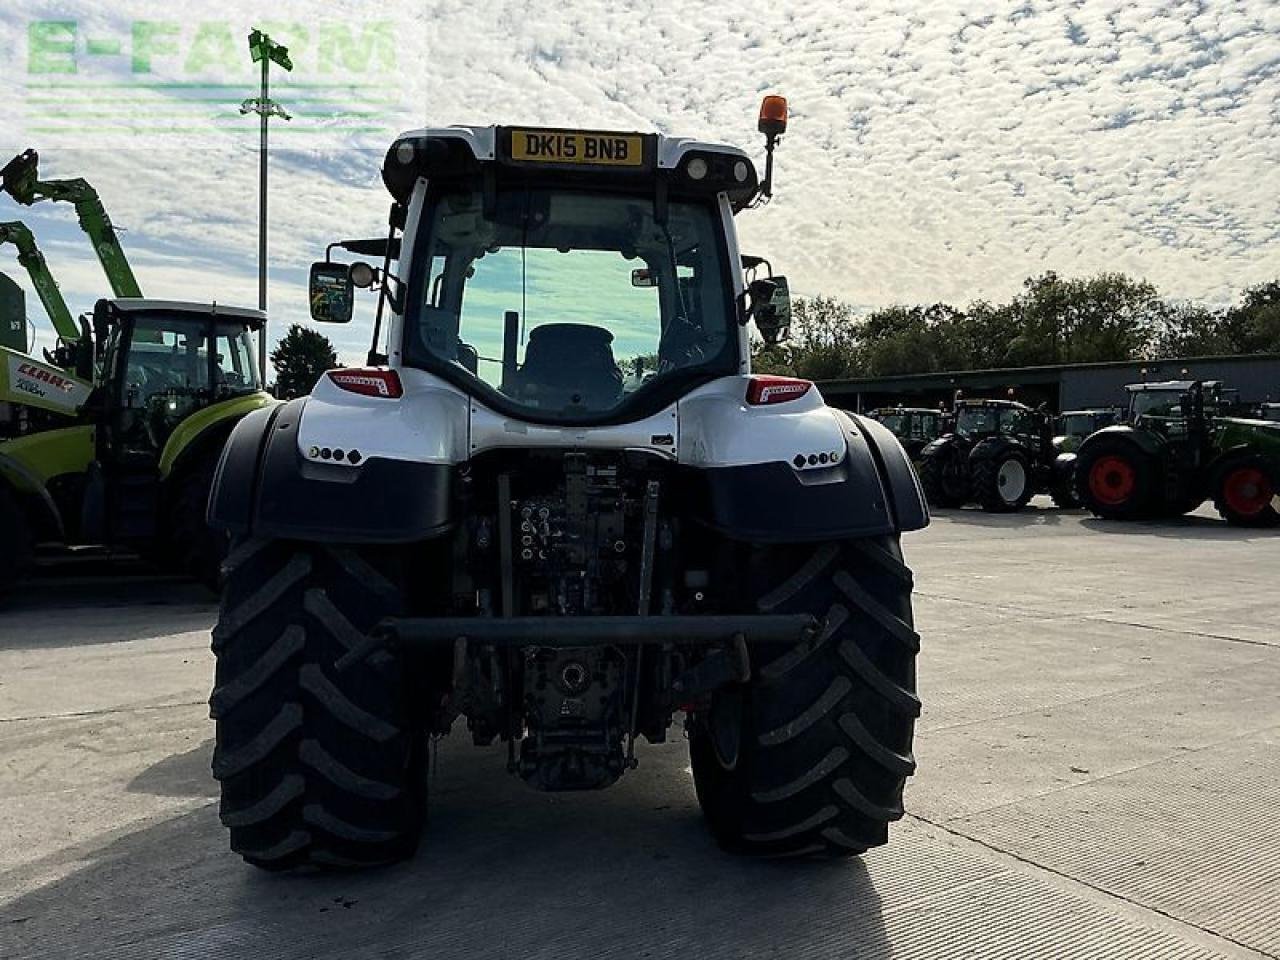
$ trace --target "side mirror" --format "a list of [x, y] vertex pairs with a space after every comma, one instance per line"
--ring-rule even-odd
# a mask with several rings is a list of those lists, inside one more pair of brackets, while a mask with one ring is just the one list
[[349, 323], [353, 315], [354, 286], [349, 265], [325, 261], [313, 263], [310, 270], [309, 297], [311, 318], [318, 323]]
[[788, 281], [785, 277], [776, 276], [771, 278], [755, 280], [748, 286], [747, 293], [750, 302], [749, 313], [766, 345], [773, 346], [786, 339], [791, 321], [792, 312]]

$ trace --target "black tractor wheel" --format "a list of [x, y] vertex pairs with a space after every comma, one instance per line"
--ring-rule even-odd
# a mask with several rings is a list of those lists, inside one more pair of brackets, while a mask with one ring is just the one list
[[227, 555], [230, 543], [229, 535], [208, 525], [206, 518], [208, 502], [217, 460], [209, 456], [176, 481], [169, 507], [165, 535], [167, 541], [165, 553], [181, 570], [216, 593], [219, 589], [220, 568]]
[[929, 505], [946, 508], [958, 508], [968, 502], [970, 493], [968, 479], [962, 458], [947, 453], [924, 457], [919, 466], [919, 477]]
[[1029, 464], [1025, 456], [1017, 451], [1008, 451], [987, 459], [980, 460], [973, 465], [971, 473], [974, 497], [986, 512], [1014, 512], [1022, 509], [1029, 501], [1034, 491]]
[[1212, 488], [1215, 505], [1221, 516], [1230, 524], [1251, 527], [1273, 527], [1280, 524], [1280, 512], [1276, 509], [1280, 501], [1280, 487], [1277, 483], [1274, 470], [1260, 457], [1248, 456], [1230, 460], [1215, 471]]
[[1080, 507], [1081, 502], [1072, 476], [1055, 481], [1050, 490], [1050, 494], [1056, 507], [1063, 509], [1076, 509]]
[[25, 574], [32, 563], [34, 552], [30, 527], [16, 498], [0, 483], [0, 595], [14, 586]]
[[1151, 516], [1158, 512], [1160, 498], [1156, 486], [1157, 462], [1132, 443], [1120, 438], [1102, 437], [1083, 448], [1077, 459], [1075, 478], [1077, 491], [1082, 504], [1098, 517], [1115, 520], [1135, 520]]
[[921, 713], [915, 690], [915, 659], [920, 640], [913, 627], [910, 597], [913, 576], [903, 562], [896, 536], [825, 545], [802, 555], [781, 550], [766, 553], [766, 564], [779, 569], [784, 552], [789, 576], [757, 601], [760, 612], [812, 612], [823, 621], [819, 633], [801, 644], [751, 648], [752, 676], [748, 682], [718, 694], [709, 710], [689, 718], [691, 763], [698, 799], [713, 835], [724, 848], [741, 853], [779, 856], [806, 853], [855, 854], [887, 841], [888, 823], [902, 817], [903, 786], [916, 765], [911, 752], [915, 718]]
[[352, 867], [382, 864], [408, 857], [415, 850], [425, 812], [425, 728], [412, 705], [410, 679], [399, 658], [382, 649], [340, 669], [336, 662], [363, 641], [376, 622], [400, 609], [401, 590], [369, 558], [350, 548], [251, 540], [234, 547], [225, 564], [226, 577], [219, 619], [212, 635], [217, 675], [209, 706], [217, 724], [213, 772], [221, 787], [220, 819], [230, 831], [231, 847], [253, 865], [274, 871], [304, 865]]

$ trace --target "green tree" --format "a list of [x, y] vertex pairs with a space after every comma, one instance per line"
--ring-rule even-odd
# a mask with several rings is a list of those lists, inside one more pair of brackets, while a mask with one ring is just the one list
[[1008, 350], [1008, 360], [1017, 365], [1113, 361], [1137, 358], [1144, 355], [1166, 309], [1153, 284], [1116, 273], [1103, 273], [1090, 278], [1067, 279], [1050, 272], [1026, 280], [1021, 294], [1012, 301], [1018, 328]]
[[759, 372], [795, 376], [811, 379], [834, 379], [857, 375], [859, 363], [858, 334], [856, 316], [852, 306], [834, 298], [820, 296], [811, 298], [797, 298], [793, 301], [791, 330], [788, 339], [774, 347], [766, 347], [757, 342], [754, 366]]
[[1069, 279], [1050, 272], [1026, 280], [1021, 291], [1007, 304], [977, 301], [962, 310], [942, 302], [927, 306], [894, 305], [859, 316], [850, 304], [828, 297], [796, 298], [791, 339], [771, 349], [756, 344], [755, 366], [758, 370], [815, 379], [830, 379], [1011, 366], [1134, 360], [1145, 358], [1280, 351], [1280, 279], [1246, 289], [1238, 305], [1224, 310], [1187, 302], [1165, 301], [1151, 283], [1114, 272]]
[[1171, 302], [1165, 304], [1165, 308], [1147, 353], [1152, 359], [1227, 354], [1236, 351], [1224, 322], [1224, 312], [1189, 302]]
[[284, 400], [309, 394], [322, 374], [338, 365], [337, 355], [330, 341], [324, 335], [294, 323], [269, 356], [277, 375], [276, 388], [277, 395]]
[[963, 313], [948, 304], [937, 303], [929, 306], [893, 306], [875, 311], [868, 315], [861, 328], [865, 361], [865, 375], [876, 376], [937, 371], [966, 365], [961, 333]]
[[1280, 352], [1280, 280], [1275, 280], [1245, 289], [1240, 305], [1229, 308], [1223, 319], [1223, 327], [1233, 352], [1246, 353], [1267, 353]]

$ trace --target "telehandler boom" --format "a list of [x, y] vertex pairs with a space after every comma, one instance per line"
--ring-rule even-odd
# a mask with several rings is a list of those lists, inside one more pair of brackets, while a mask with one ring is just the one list
[[17, 260], [26, 271], [51, 321], [58, 336], [68, 341], [76, 340], [81, 334], [65, 301], [29, 228], [21, 222], [0, 222], [0, 245], [11, 242], [17, 249]]
[[0, 170], [0, 192], [6, 192], [19, 204], [31, 206], [40, 201], [69, 202], [74, 205], [81, 228], [90, 239], [94, 250], [106, 274], [114, 296], [118, 298], [140, 298], [142, 293], [117, 237], [114, 229], [96, 190], [85, 179], [40, 180], [38, 170], [39, 156], [35, 150], [29, 149], [15, 157]]

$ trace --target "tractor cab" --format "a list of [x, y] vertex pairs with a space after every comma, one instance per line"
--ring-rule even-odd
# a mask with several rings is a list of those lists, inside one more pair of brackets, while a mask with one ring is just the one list
[[1209, 417], [1221, 414], [1227, 406], [1229, 399], [1220, 381], [1203, 381], [1177, 380], [1127, 385], [1129, 398], [1126, 422], [1133, 427], [1148, 429], [1169, 438], [1204, 438]]
[[86, 472], [81, 537], [92, 542], [140, 541], [154, 536], [166, 503], [162, 490], [169, 475], [195, 462], [206, 448], [215, 455], [231, 425], [246, 412], [271, 401], [261, 384], [253, 341], [265, 318], [259, 311], [213, 305], [142, 299], [99, 300], [93, 315], [93, 336], [101, 374], [83, 409], [94, 425], [93, 461]]
[[898, 406], [873, 410], [868, 415], [882, 424], [894, 434], [912, 459], [917, 459], [923, 447], [939, 437], [943, 431], [943, 414], [940, 410], [929, 408], [914, 408]]
[[119, 454], [158, 456], [178, 426], [198, 411], [224, 401], [262, 391], [253, 340], [264, 319], [258, 311], [165, 301], [124, 299], [99, 301], [94, 311], [94, 336], [103, 370], [102, 382], [91, 401], [105, 414], [109, 442]]
[[1118, 408], [1095, 408], [1065, 411], [1056, 418], [1053, 445], [1058, 452], [1074, 452], [1087, 436], [1120, 420], [1121, 412]]
[[[364, 264], [318, 263], [312, 267], [311, 300], [313, 320], [344, 323], [351, 315], [352, 287], [379, 284], [392, 309], [383, 349], [378, 321], [371, 356], [401, 370], [424, 371], [502, 415], [548, 426], [617, 424], [652, 417], [696, 386], [748, 371], [747, 323], [753, 320], [767, 344], [784, 338], [791, 314], [786, 280], [779, 276], [755, 276], [765, 260], [740, 255], [731, 221], [736, 213], [769, 198], [771, 159], [762, 183], [750, 158], [740, 148], [648, 133], [611, 133], [514, 127], [449, 127], [417, 131], [400, 136], [387, 155], [382, 176], [395, 200], [386, 252], [381, 271]], [[783, 121], [761, 115], [770, 158]]]
[[1045, 424], [1045, 417], [1026, 405], [1013, 401], [976, 399], [958, 401], [954, 413], [956, 435], [972, 439], [996, 436], [1016, 437], [1029, 444], [1038, 444]]

